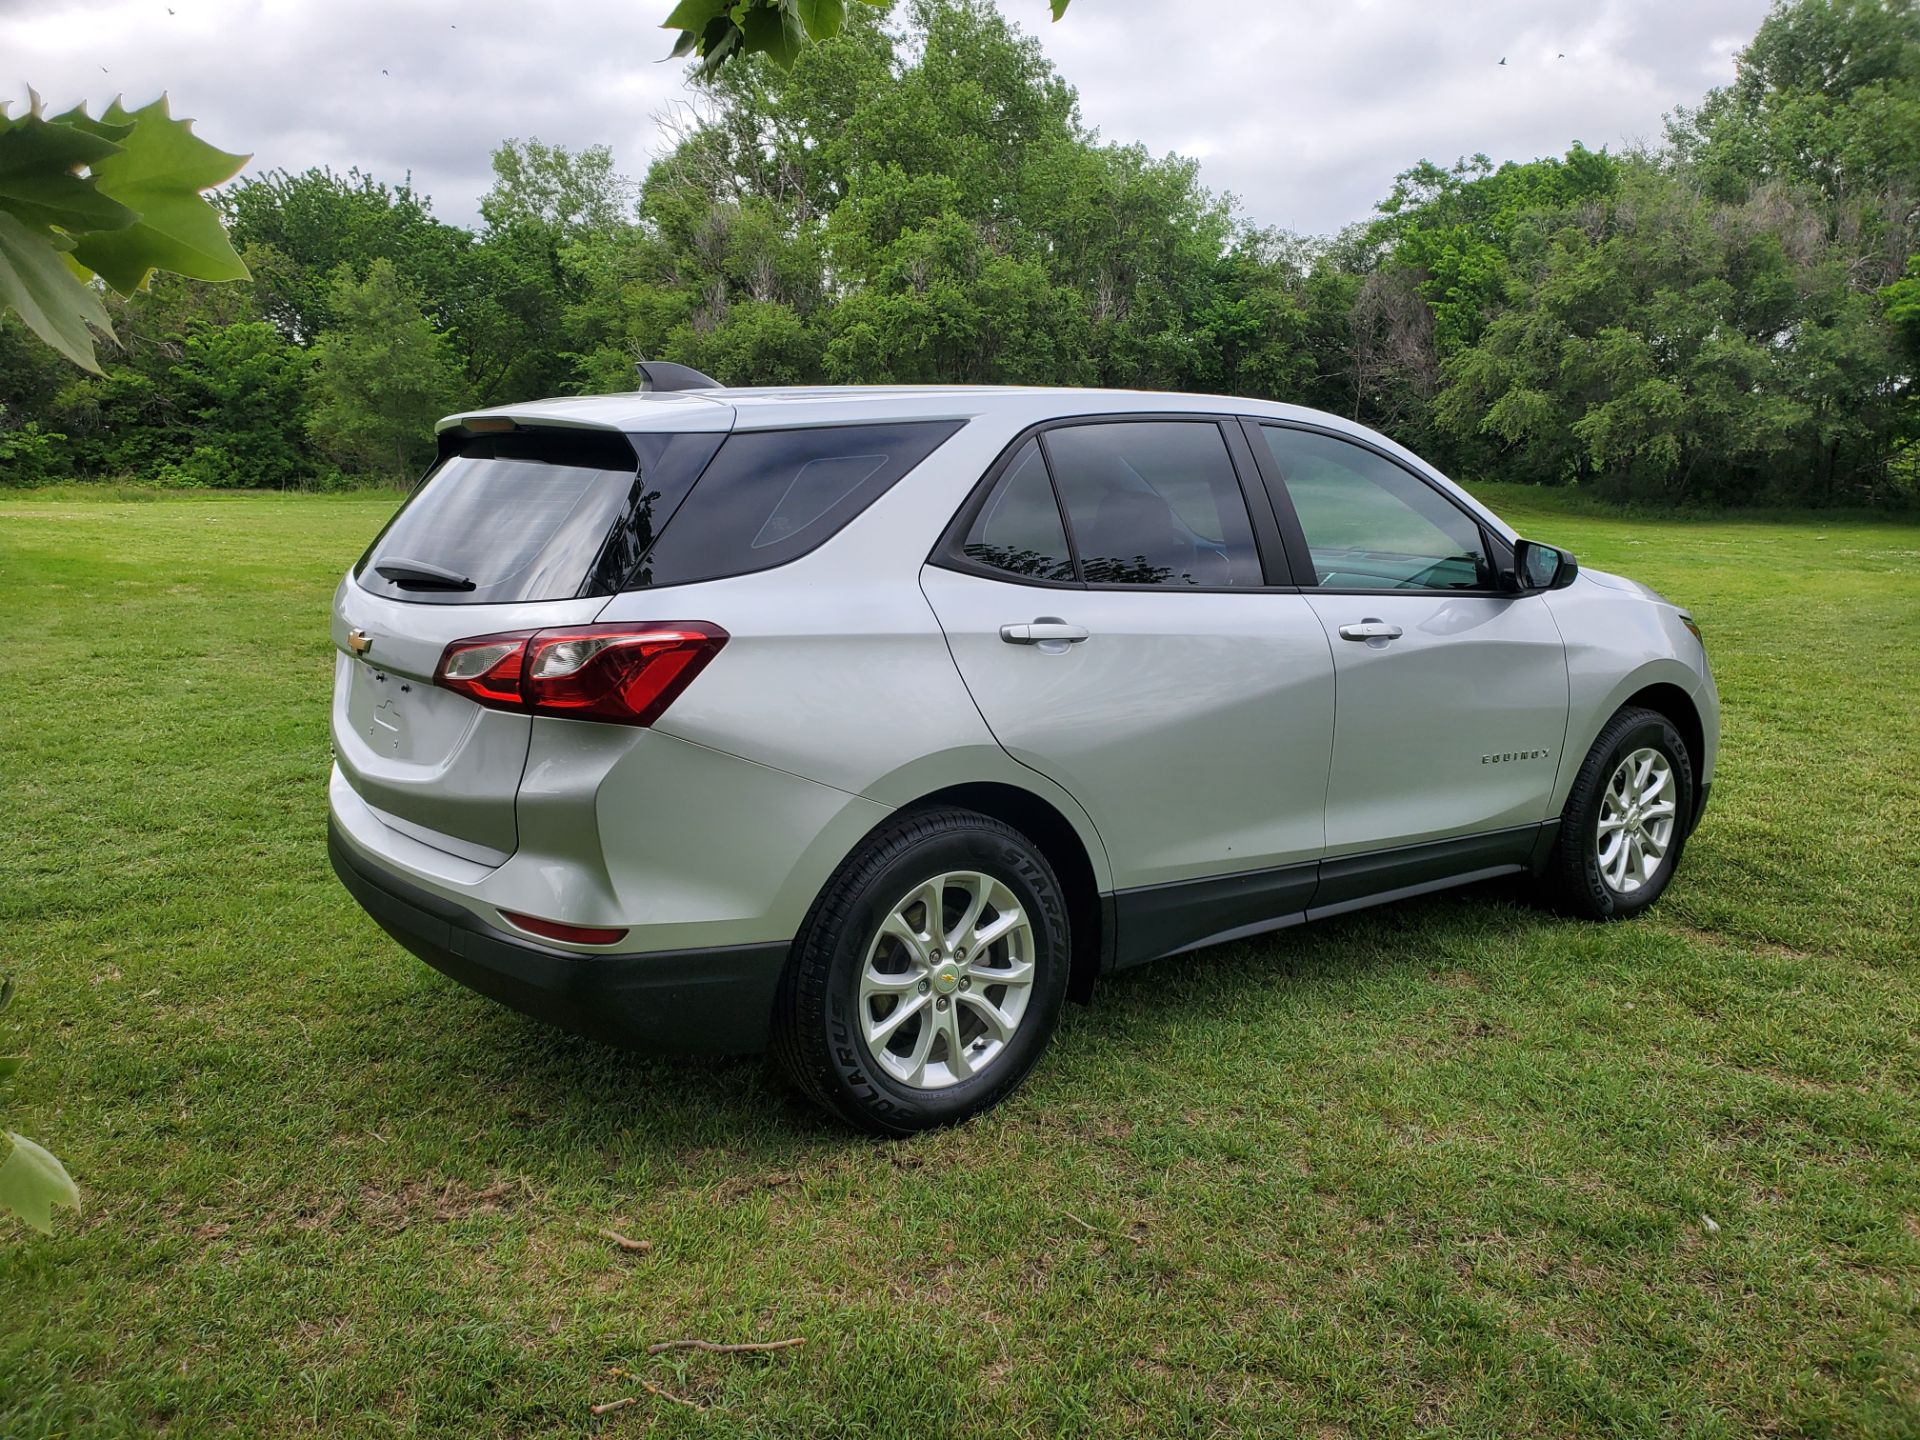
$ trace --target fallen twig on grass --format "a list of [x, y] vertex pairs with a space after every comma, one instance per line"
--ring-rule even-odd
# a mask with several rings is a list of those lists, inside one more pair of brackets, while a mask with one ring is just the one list
[[705, 1403], [677, 1395], [643, 1379], [640, 1383], [652, 1395], [692, 1409], [703, 1411], [709, 1408]]
[[742, 1343], [719, 1343], [696, 1339], [686, 1339], [658, 1342], [647, 1347], [648, 1355], [656, 1355], [674, 1350], [695, 1350], [710, 1353], [728, 1354], [773, 1351], [801, 1346], [805, 1344], [804, 1336], [774, 1341]]
[[[709, 1408], [707, 1404], [673, 1393], [643, 1378], [617, 1367], [609, 1371], [611, 1377], [635, 1380], [652, 1395], [687, 1407], [703, 1411]], [[637, 1397], [626, 1396], [611, 1402], [590, 1406], [590, 1413], [597, 1417], [639, 1404]]]
[[601, 1229], [598, 1233], [611, 1241], [622, 1251], [637, 1254], [646, 1254], [651, 1252], [653, 1245], [649, 1240], [631, 1238], [611, 1229]]
[[[649, 1356], [677, 1350], [692, 1350], [710, 1353], [727, 1354], [765, 1352], [799, 1347], [805, 1343], [803, 1336], [766, 1342], [724, 1343], [695, 1339], [674, 1340], [655, 1343], [646, 1349]], [[637, 1381], [650, 1395], [694, 1410], [705, 1411], [711, 1408], [707, 1403], [677, 1394], [619, 1367], [611, 1367], [607, 1373], [610, 1378]], [[590, 1414], [598, 1417], [639, 1404], [637, 1397], [628, 1396], [590, 1407]], [[602, 1231], [618, 1242], [625, 1238], [609, 1231]], [[646, 1242], [626, 1242], [630, 1244], [646, 1244]]]

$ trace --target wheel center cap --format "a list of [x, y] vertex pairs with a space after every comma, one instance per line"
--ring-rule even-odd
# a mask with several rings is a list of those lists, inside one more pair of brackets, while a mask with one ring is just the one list
[[937, 958], [929, 970], [929, 979], [935, 992], [944, 995], [950, 995], [957, 990], [961, 974], [959, 966], [952, 958]]

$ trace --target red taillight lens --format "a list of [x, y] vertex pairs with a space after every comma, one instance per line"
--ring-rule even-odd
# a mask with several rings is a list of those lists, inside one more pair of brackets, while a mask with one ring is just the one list
[[437, 683], [465, 694], [484, 704], [518, 708], [522, 705], [521, 682], [525, 648], [529, 634], [501, 635], [454, 642], [444, 652], [435, 677]]
[[623, 928], [577, 926], [503, 910], [501, 915], [518, 928], [543, 937], [581, 945], [602, 945], [613, 944], [625, 937], [628, 932]]
[[454, 642], [443, 652], [435, 682], [491, 707], [642, 726], [653, 724], [729, 639], [724, 629], [702, 622], [658, 622], [644, 625], [608, 624], [484, 636]]

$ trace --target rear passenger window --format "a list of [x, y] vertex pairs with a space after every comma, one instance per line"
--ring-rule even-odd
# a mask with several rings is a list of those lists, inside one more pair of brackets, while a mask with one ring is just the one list
[[808, 553], [833, 536], [960, 428], [961, 421], [932, 421], [731, 433], [641, 564], [627, 588], [688, 583], [769, 569]]
[[964, 552], [970, 560], [1014, 575], [1066, 582], [1074, 578], [1073, 562], [1054, 492], [1036, 440], [1030, 439], [1022, 445], [989, 496], [965, 539]]
[[1247, 509], [1226, 444], [1217, 425], [1210, 421], [1126, 421], [1060, 427], [1045, 432], [1045, 451], [1070, 523], [1083, 577], [1088, 583], [1174, 587], [1260, 586], [1263, 579]]

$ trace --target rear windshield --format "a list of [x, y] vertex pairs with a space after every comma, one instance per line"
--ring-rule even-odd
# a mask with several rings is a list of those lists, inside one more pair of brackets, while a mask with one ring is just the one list
[[686, 435], [524, 431], [469, 440], [435, 468], [362, 559], [354, 574], [362, 586], [376, 594], [425, 603], [507, 603], [562, 599], [726, 577], [771, 568], [806, 554], [830, 538], [961, 427], [960, 420]]
[[483, 604], [543, 601], [612, 593], [621, 587], [721, 444], [720, 434], [643, 434], [630, 437], [601, 432], [522, 431], [468, 440], [435, 467], [365, 554], [354, 572], [359, 583], [373, 593], [413, 602]]

